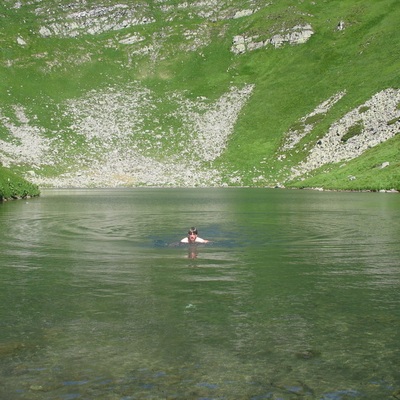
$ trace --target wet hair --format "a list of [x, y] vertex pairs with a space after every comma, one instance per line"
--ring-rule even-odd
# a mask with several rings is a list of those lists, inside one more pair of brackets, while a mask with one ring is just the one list
[[198, 233], [197, 228], [193, 227], [191, 227], [188, 232], [188, 235], [194, 234], [197, 235]]

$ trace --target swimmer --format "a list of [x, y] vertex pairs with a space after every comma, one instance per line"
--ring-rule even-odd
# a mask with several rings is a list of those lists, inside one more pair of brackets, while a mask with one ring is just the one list
[[191, 227], [188, 232], [188, 233], [187, 237], [184, 238], [179, 242], [183, 243], [187, 243], [191, 244], [198, 243], [207, 243], [210, 241], [199, 237], [198, 236], [198, 232], [196, 228], [195, 227]]

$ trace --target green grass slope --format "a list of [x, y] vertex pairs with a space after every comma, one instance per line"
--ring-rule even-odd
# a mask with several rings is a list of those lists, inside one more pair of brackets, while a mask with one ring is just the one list
[[16, 199], [37, 196], [41, 193], [37, 185], [32, 184], [27, 181], [19, 176], [14, 174], [4, 167], [0, 167], [0, 202], [5, 200]]
[[[295, 176], [292, 171], [306, 161], [318, 141], [323, 139], [332, 126], [353, 110], [360, 108], [376, 94], [387, 89], [400, 90], [400, 43], [398, 39], [399, 4], [397, 0], [360, 0], [270, 1], [266, 0], [186, 3], [178, 0], [148, 1], [132, 6], [129, 2], [105, 1], [76, 2], [63, 0], [57, 3], [47, 0], [29, 2], [9, 0], [0, 4], [0, 158], [11, 170], [42, 185], [90, 186], [159, 184], [164, 185], [239, 185], [309, 187], [315, 186], [333, 189], [371, 190], [400, 189], [399, 168], [400, 159], [399, 136], [400, 105], [394, 106], [389, 114], [377, 113], [376, 118], [392, 128], [391, 137], [346, 160], [331, 161]], [[285, 41], [278, 47], [268, 42], [277, 35], [289, 35], [297, 27], [312, 26], [313, 35], [299, 45]], [[290, 132], [307, 120], [313, 122], [300, 141], [289, 150], [282, 147]], [[317, 106], [339, 93], [346, 93], [323, 113], [310, 117]], [[237, 36], [245, 40], [245, 48], [239, 55], [232, 46]], [[185, 175], [194, 163], [197, 175]], [[344, 22], [344, 29], [337, 29], [340, 21]]]

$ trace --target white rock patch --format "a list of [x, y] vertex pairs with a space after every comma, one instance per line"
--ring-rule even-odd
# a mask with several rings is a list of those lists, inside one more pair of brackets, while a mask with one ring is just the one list
[[[387, 89], [378, 93], [362, 105], [351, 111], [338, 121], [332, 125], [327, 133], [315, 146], [310, 152], [306, 160], [297, 165], [291, 172], [291, 179], [295, 178], [321, 166], [330, 163], [335, 163], [350, 160], [359, 156], [369, 148], [373, 147], [395, 136], [400, 130], [400, 111], [398, 107], [400, 103], [400, 90], [392, 89]], [[355, 136], [345, 141], [342, 140], [343, 136], [347, 133], [348, 129], [358, 123], [362, 123], [363, 127], [361, 134]]]
[[[10, 141], [0, 141], [0, 153], [9, 165], [28, 163], [32, 166], [27, 177], [36, 184], [57, 187], [113, 187], [123, 185], [186, 186], [221, 185], [220, 173], [209, 164], [223, 152], [241, 109], [250, 97], [253, 87], [249, 85], [242, 88], [233, 87], [214, 102], [201, 98], [189, 101], [182, 93], [172, 93], [165, 99], [157, 99], [149, 89], [137, 84], [126, 87], [122, 90], [113, 87], [99, 91], [91, 91], [79, 99], [70, 100], [63, 105], [64, 118], [73, 121], [68, 129], [53, 134], [52, 140], [45, 138], [52, 134], [33, 125], [21, 107], [15, 109], [15, 119], [18, 123], [12, 123], [3, 116], [0, 120], [9, 132]], [[175, 126], [165, 127], [165, 120], [158, 124], [157, 118], [161, 118], [157, 104], [162, 101], [169, 101], [175, 111], [164, 117], [173, 119]], [[42, 177], [40, 168], [50, 165], [69, 169], [58, 177]], [[153, 128], [149, 128], [149, 123], [153, 123]]]

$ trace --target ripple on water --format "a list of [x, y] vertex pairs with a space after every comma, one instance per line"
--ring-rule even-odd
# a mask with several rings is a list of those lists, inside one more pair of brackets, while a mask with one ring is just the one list
[[[5, 350], [12, 356], [3, 357], [2, 390], [14, 397], [50, 399], [61, 398], [161, 398], [234, 399], [274, 399], [309, 398], [336, 400], [355, 398], [388, 398], [397, 391], [399, 282], [398, 261], [400, 257], [398, 207], [375, 213], [364, 207], [363, 212], [343, 195], [333, 195], [342, 200], [333, 204], [325, 201], [326, 194], [274, 191], [271, 199], [263, 190], [249, 192], [215, 191], [221, 200], [216, 202], [213, 194], [195, 191], [185, 197], [181, 191], [129, 192], [126, 204], [111, 195], [103, 204], [103, 193], [90, 203], [86, 198], [63, 198], [55, 207], [54, 198], [35, 210], [33, 205], [46, 203], [42, 198], [17, 215], [1, 220], [2, 304], [1, 331], [16, 342]], [[197, 252], [190, 252], [187, 246], [171, 246], [193, 220], [214, 243], [197, 247]], [[387, 215], [381, 222], [380, 214]]]

